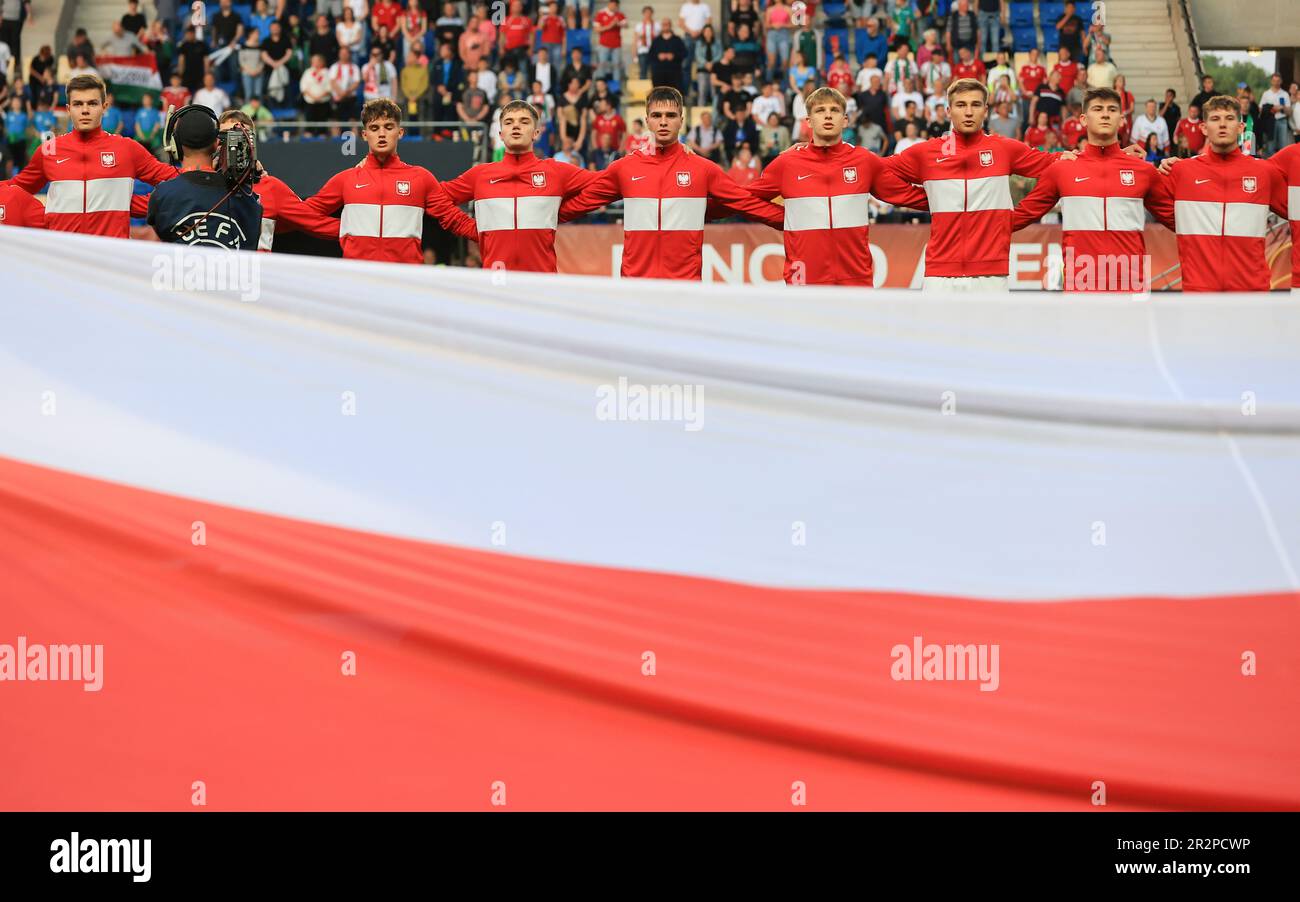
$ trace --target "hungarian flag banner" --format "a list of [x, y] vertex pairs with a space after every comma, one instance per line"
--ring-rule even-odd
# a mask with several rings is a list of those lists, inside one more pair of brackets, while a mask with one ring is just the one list
[[101, 55], [96, 57], [96, 67], [117, 102], [127, 104], [138, 104], [144, 93], [152, 93], [156, 98], [161, 91], [162, 86], [156, 60], [152, 54], [141, 53], [130, 56], [111, 56]]

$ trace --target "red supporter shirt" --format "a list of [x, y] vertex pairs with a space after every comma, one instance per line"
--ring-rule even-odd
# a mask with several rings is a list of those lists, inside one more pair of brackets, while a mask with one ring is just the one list
[[192, 98], [191, 92], [183, 86], [167, 86], [161, 92], [163, 112], [171, 105], [179, 109], [189, 104]]
[[953, 80], [963, 78], [973, 78], [983, 82], [986, 80], [986, 68], [981, 60], [976, 59], [968, 63], [957, 62], [953, 67]]
[[501, 28], [501, 32], [504, 36], [504, 46], [507, 51], [528, 46], [533, 29], [533, 22], [525, 16], [513, 16], [506, 19]]
[[1287, 212], [1291, 228], [1292, 242], [1292, 288], [1300, 288], [1300, 144], [1292, 144], [1275, 153], [1267, 162], [1276, 168], [1285, 180], [1287, 196]]
[[1023, 92], [1032, 95], [1040, 84], [1046, 80], [1047, 74], [1045, 66], [1027, 64], [1021, 67], [1019, 74], [1019, 81]]
[[1086, 128], [1079, 117], [1065, 119], [1062, 124], [1061, 131], [1062, 142], [1067, 149], [1075, 149], [1078, 145], [1080, 138], [1086, 135]]
[[1049, 127], [1045, 129], [1035, 126], [1026, 129], [1024, 141], [1026, 145], [1033, 147], [1038, 147], [1044, 145], [1046, 141], [1047, 134], [1056, 130]]
[[1205, 136], [1201, 128], [1202, 120], [1198, 119], [1194, 121], [1184, 117], [1177, 123], [1173, 139], [1175, 143], [1180, 135], [1185, 137], [1189, 148], [1193, 153], [1199, 154], [1205, 145]]
[[827, 76], [827, 85], [833, 88], [848, 96], [852, 95], [852, 88], [854, 81], [852, 73], [847, 70], [842, 69], [830, 71]]
[[397, 23], [402, 14], [402, 9], [400, 4], [382, 2], [375, 5], [372, 10], [372, 18], [379, 25], [387, 26], [391, 35], [397, 31]]
[[45, 207], [39, 200], [10, 181], [0, 182], [0, 226], [35, 228], [45, 228]]
[[617, 48], [621, 46], [621, 29], [614, 28], [607, 31], [601, 30], [615, 23], [626, 22], [626, 17], [620, 12], [612, 12], [607, 8], [596, 13], [595, 18], [595, 24], [599, 32], [599, 43], [603, 46], [611, 48]]
[[474, 214], [478, 229], [483, 268], [555, 273], [557, 269], [554, 241], [560, 207], [565, 198], [574, 196], [596, 178], [596, 174], [556, 160], [537, 158], [534, 153], [516, 154], [507, 152], [501, 161], [476, 165], [457, 178], [442, 184], [453, 204], [474, 201]]
[[592, 122], [592, 130], [598, 139], [592, 143], [599, 148], [599, 136], [608, 133], [611, 137], [611, 148], [617, 148], [622, 144], [627, 125], [619, 114], [611, 112], [607, 115], [595, 115]]
[[1068, 93], [1072, 88], [1079, 75], [1079, 68], [1077, 62], [1071, 61], [1064, 64], [1058, 62], [1051, 70], [1061, 73], [1060, 86], [1063, 93]]
[[557, 16], [546, 15], [542, 20], [541, 33], [541, 42], [551, 44], [563, 44], [566, 36], [566, 26], [564, 20]]
[[316, 213], [330, 215], [342, 209], [338, 232], [344, 258], [416, 264], [423, 262], [422, 233], [425, 212], [435, 217], [443, 228], [465, 238], [477, 239], [475, 222], [453, 205], [436, 178], [425, 168], [405, 164], [394, 152], [382, 164], [372, 155], [367, 156], [362, 166], [345, 170], [332, 177], [318, 193], [304, 202]]

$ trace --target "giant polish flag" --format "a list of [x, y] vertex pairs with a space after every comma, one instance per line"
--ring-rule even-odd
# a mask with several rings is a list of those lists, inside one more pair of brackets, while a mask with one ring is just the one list
[[1075, 299], [1031, 295], [937, 298], [907, 292], [626, 282], [258, 255], [175, 257], [166, 246], [10, 229], [0, 234], [0, 574], [0, 807], [23, 809], [779, 809], [1293, 809], [1300, 805], [1300, 307], [1283, 296]]

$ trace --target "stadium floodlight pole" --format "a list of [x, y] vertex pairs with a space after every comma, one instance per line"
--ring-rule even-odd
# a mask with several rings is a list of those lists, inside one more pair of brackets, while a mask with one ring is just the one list
[[701, 280], [703, 268], [702, 255], [704, 224], [711, 202], [732, 212], [781, 229], [784, 217], [781, 207], [753, 196], [730, 179], [715, 162], [686, 152], [679, 139], [682, 129], [684, 103], [680, 92], [666, 85], [651, 89], [646, 100], [646, 120], [654, 143], [649, 152], [634, 152], [614, 162], [575, 197], [565, 201], [560, 210], [560, 222], [575, 218], [620, 198], [624, 200], [624, 249], [620, 272], [625, 277], [640, 277]]
[[453, 203], [474, 202], [474, 216], [478, 228], [483, 267], [492, 271], [494, 280], [499, 283], [508, 271], [557, 272], [555, 240], [560, 208], [565, 199], [574, 197], [598, 175], [564, 162], [538, 157], [533, 148], [542, 131], [539, 111], [529, 103], [515, 99], [501, 108], [500, 133], [506, 151], [501, 161], [476, 164], [460, 176], [441, 185]]
[[768, 201], [780, 195], [784, 200], [785, 283], [872, 286], [874, 278], [873, 261], [869, 243], [870, 198], [918, 209], [927, 209], [925, 191], [902, 180], [885, 168], [884, 161], [871, 151], [845, 143], [842, 138], [847, 122], [845, 97], [835, 88], [824, 87], [814, 90], [806, 100], [805, 126], [812, 132], [812, 143], [778, 156], [748, 188], [754, 196]]
[[1065, 291], [1127, 292], [1142, 297], [1151, 290], [1151, 263], [1145, 244], [1146, 208], [1164, 225], [1173, 228], [1174, 206], [1168, 183], [1145, 159], [1134, 159], [1118, 147], [1118, 131], [1123, 120], [1122, 99], [1112, 88], [1094, 88], [1085, 93], [1082, 120], [1087, 140], [1079, 157], [1050, 167], [1016, 209], [1012, 221], [1012, 232], [1038, 220], [1060, 201], [1062, 212], [1062, 286]]

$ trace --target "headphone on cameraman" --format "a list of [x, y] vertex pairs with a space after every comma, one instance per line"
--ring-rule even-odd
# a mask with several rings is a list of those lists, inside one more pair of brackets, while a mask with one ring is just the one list
[[214, 124], [219, 127], [219, 118], [210, 108], [201, 105], [189, 104], [177, 111], [174, 105], [169, 106], [163, 128], [162, 148], [166, 151], [173, 164], [180, 163], [183, 158], [183, 151], [176, 145], [176, 125], [187, 115], [201, 111], [211, 118]]

